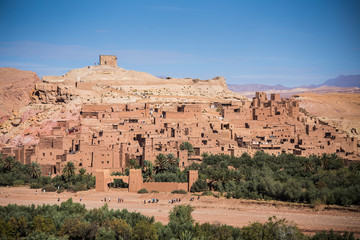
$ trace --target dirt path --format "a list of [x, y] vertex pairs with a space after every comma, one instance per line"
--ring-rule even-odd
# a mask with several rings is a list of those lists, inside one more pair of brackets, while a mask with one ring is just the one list
[[[60, 194], [54, 193], [42, 193], [38, 190], [37, 195], [34, 190], [27, 187], [14, 187], [8, 188], [4, 187], [0, 189], [0, 205], [15, 204], [21, 205], [59, 204], [57, 200], [59, 196], [62, 203], [71, 197], [76, 202], [80, 202], [80, 197], [87, 208], [97, 208], [103, 206], [105, 197], [110, 208], [117, 209], [121, 209], [125, 208], [131, 211], [139, 212], [147, 216], [154, 216], [156, 221], [164, 223], [168, 223], [168, 215], [173, 206], [179, 204], [190, 204], [195, 207], [193, 214], [194, 221], [202, 223], [208, 222], [213, 223], [220, 223], [238, 227], [242, 227], [254, 221], [266, 222], [269, 217], [274, 216], [295, 222], [303, 232], [311, 234], [315, 232], [333, 229], [335, 231], [353, 231], [357, 237], [360, 237], [360, 211], [322, 210], [317, 211], [306, 207], [297, 207], [283, 206], [268, 204], [260, 204], [256, 202], [243, 200], [208, 197], [201, 197], [201, 199], [190, 202], [190, 194], [185, 195], [165, 193], [143, 194], [131, 193], [123, 190], [113, 189], [106, 193], [100, 193], [93, 190], [76, 193], [71, 193], [65, 192]], [[159, 203], [155, 204], [144, 204], [144, 201], [154, 197], [159, 199]], [[174, 198], [181, 198], [181, 203], [169, 204], [168, 201]], [[116, 202], [118, 198], [124, 199], [123, 203]], [[108, 199], [110, 197], [110, 204]]]

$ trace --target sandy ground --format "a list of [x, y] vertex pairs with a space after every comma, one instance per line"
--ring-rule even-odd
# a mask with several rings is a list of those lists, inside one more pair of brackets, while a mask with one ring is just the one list
[[[360, 211], [334, 210], [321, 210], [298, 206], [289, 206], [289, 204], [262, 203], [254, 201], [208, 197], [201, 196], [200, 200], [190, 201], [191, 194], [184, 195], [180, 194], [161, 193], [145, 194], [130, 193], [121, 189], [112, 189], [108, 192], [104, 193], [93, 190], [75, 193], [64, 192], [60, 194], [54, 193], [41, 193], [39, 189], [37, 195], [34, 190], [27, 187], [2, 187], [0, 190], [0, 205], [14, 204], [25, 205], [59, 204], [58, 199], [59, 197], [61, 202], [73, 197], [74, 202], [80, 202], [80, 197], [87, 208], [98, 208], [104, 205], [104, 199], [106, 196], [109, 208], [118, 209], [127, 209], [131, 211], [139, 212], [147, 216], [154, 216], [156, 221], [164, 223], [168, 223], [168, 215], [173, 206], [180, 204], [189, 204], [196, 207], [192, 215], [196, 222], [205, 223], [205, 222], [226, 224], [238, 227], [243, 227], [254, 221], [266, 222], [269, 217], [274, 216], [295, 222], [302, 231], [307, 234], [312, 234], [319, 231], [326, 231], [332, 229], [335, 231], [353, 231], [357, 237], [360, 237]], [[154, 198], [159, 198], [159, 203], [144, 204], [144, 199]], [[168, 201], [174, 198], [181, 198], [181, 203], [169, 204]], [[118, 198], [124, 199], [123, 203], [116, 202]], [[109, 196], [111, 200], [109, 204]]]

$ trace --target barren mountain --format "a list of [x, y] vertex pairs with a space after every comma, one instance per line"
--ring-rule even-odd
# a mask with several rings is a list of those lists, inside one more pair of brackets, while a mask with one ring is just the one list
[[341, 75], [333, 79], [330, 79], [323, 83], [322, 85], [328, 86], [345, 87], [360, 87], [360, 75], [351, 75], [343, 76], [345, 75]]
[[235, 92], [255, 91], [259, 91], [278, 90], [286, 90], [290, 89], [290, 88], [280, 85], [279, 84], [274, 86], [267, 85], [261, 84], [244, 84], [240, 85], [236, 84], [228, 84], [229, 89]]
[[39, 78], [36, 73], [29, 71], [22, 71], [17, 69], [11, 68], [0, 68], [0, 123], [12, 115], [12, 109], [19, 109], [29, 104], [31, 91], [35, 84], [39, 82]]
[[329, 123], [329, 124], [345, 131], [351, 135], [356, 136], [360, 135], [360, 94], [338, 93], [319, 94], [311, 93], [304, 93], [299, 95], [298, 99], [300, 100], [300, 107], [304, 109], [309, 113], [313, 115], [318, 117], [321, 121]]
[[280, 93], [282, 97], [290, 98], [294, 95], [303, 93], [307, 92], [311, 92], [320, 94], [337, 92], [346, 93], [360, 93], [360, 75], [349, 75], [345, 76], [341, 75], [333, 79], [330, 79], [321, 84], [317, 85], [312, 85], [300, 86], [291, 88], [285, 87], [281, 85], [275, 85], [275, 86], [259, 84], [246, 84], [242, 85], [234, 84], [229, 84], [229, 89], [247, 97], [252, 97], [256, 91], [263, 91], [268, 94], [273, 93]]

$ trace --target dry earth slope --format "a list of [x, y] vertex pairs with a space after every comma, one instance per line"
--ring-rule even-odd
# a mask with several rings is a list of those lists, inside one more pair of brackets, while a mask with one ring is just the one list
[[360, 136], [360, 94], [342, 93], [329, 93], [325, 94], [305, 93], [301, 93], [298, 98], [300, 101], [300, 107], [304, 109], [309, 113], [320, 118], [321, 120], [330, 124], [340, 129], [345, 131], [351, 135], [356, 136]]
[[29, 104], [30, 102], [30, 93], [36, 83], [39, 82], [39, 78], [36, 73], [29, 71], [22, 71], [17, 69], [11, 68], [0, 68], [0, 123], [5, 120], [12, 115], [12, 111], [14, 108], [19, 109]]

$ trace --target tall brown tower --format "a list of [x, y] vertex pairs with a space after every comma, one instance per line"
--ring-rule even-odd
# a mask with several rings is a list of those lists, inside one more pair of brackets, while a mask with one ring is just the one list
[[101, 66], [109, 66], [116, 67], [117, 65], [117, 57], [113, 55], [100, 55], [99, 57], [99, 61]]

